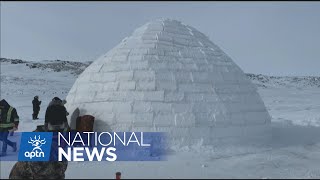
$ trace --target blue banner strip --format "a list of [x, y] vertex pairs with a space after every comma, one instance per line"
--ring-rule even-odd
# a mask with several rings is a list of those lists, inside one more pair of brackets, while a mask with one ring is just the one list
[[[4, 132], [0, 132], [0, 140], [2, 141], [0, 150], [6, 151], [6, 156], [0, 156], [0, 161], [106, 161], [110, 162], [115, 161], [161, 161], [166, 160], [166, 137], [165, 133], [159, 132], [66, 132], [62, 133], [54, 132], [15, 132], [13, 136], [11, 136]], [[16, 142], [18, 151], [13, 152], [14, 148], [9, 145], [13, 144], [10, 141]], [[5, 148], [5, 143], [8, 146]]]

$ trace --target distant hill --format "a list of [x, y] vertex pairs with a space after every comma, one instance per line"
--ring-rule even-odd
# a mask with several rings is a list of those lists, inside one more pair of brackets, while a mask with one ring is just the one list
[[41, 69], [42, 70], [46, 69], [50, 69], [54, 71], [55, 72], [65, 71], [69, 71], [71, 74], [78, 75], [82, 73], [85, 68], [91, 64], [91, 62], [76, 62], [72, 61], [56, 60], [45, 60], [37, 62], [35, 61], [26, 61], [19, 59], [14, 59], [0, 58], [0, 61], [1, 63], [5, 62], [13, 64], [24, 64], [30, 68], [30, 69], [35, 68]]
[[[320, 87], [320, 77], [314, 76], [269, 76], [260, 74], [256, 74], [246, 73], [247, 77], [255, 84], [260, 88], [277, 87], [289, 87], [287, 88], [293, 87], [297, 88], [316, 87]], [[35, 68], [43, 70], [48, 69], [52, 70], [55, 72], [67, 71], [76, 76], [82, 73], [86, 67], [90, 65], [93, 61], [81, 62], [69, 61], [59, 60], [55, 60], [31, 61], [27, 61], [19, 59], [14, 59], [0, 58], [0, 62], [3, 63], [20, 64], [24, 64], [31, 69]]]

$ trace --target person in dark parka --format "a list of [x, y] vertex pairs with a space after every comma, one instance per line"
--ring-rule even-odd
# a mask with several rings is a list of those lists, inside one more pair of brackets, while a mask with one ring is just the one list
[[33, 115], [33, 120], [38, 119], [39, 119], [38, 116], [40, 109], [41, 101], [39, 101], [39, 97], [37, 96], [35, 96], [32, 102], [33, 106], [33, 112], [32, 117]]
[[68, 130], [69, 127], [67, 119], [68, 112], [67, 111], [62, 100], [60, 98], [56, 97], [54, 97], [47, 107], [45, 115], [45, 129], [48, 130], [64, 130], [64, 131]]
[[[68, 166], [68, 162], [64, 158], [63, 161], [56, 161], [57, 157], [56, 157], [58, 153], [57, 154], [56, 150], [58, 147], [58, 140], [52, 140], [52, 142], [50, 154], [50, 160], [52, 157], [52, 160], [48, 161], [19, 161], [13, 166], [9, 175], [9, 179], [65, 179], [65, 174]], [[42, 126], [38, 126], [36, 130], [33, 131], [35, 132], [48, 132], [43, 128], [43, 124]], [[54, 137], [52, 138], [56, 138], [58, 137]], [[51, 151], [54, 150], [56, 151]]]

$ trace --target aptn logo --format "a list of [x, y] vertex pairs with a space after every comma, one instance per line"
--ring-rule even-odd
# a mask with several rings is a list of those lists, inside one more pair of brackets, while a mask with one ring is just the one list
[[49, 161], [50, 157], [52, 141], [53, 136], [51, 132], [23, 132], [21, 136], [20, 150], [19, 153], [18, 161]]
[[45, 137], [42, 141], [40, 136], [39, 134], [38, 139], [35, 134], [34, 138], [33, 140], [30, 136], [30, 141], [27, 142], [30, 143], [33, 147], [34, 145], [34, 147], [31, 152], [27, 151], [24, 153], [25, 157], [29, 157], [31, 159], [34, 157], [43, 158], [45, 157], [44, 153], [41, 147], [42, 145], [46, 143], [45, 139]]

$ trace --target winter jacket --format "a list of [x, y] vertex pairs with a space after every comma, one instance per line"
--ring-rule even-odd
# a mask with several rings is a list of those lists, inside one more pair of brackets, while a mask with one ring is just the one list
[[32, 102], [33, 106], [33, 111], [37, 112], [41, 110], [40, 109], [41, 101], [40, 101], [36, 98], [34, 98]]
[[[68, 162], [69, 161], [49, 161], [45, 162], [41, 161], [20, 161], [15, 164], [11, 170], [9, 177], [9, 179], [65, 179], [65, 171], [67, 170]], [[44, 131], [46, 130], [42, 128], [38, 128], [33, 132]], [[51, 156], [55, 154], [58, 154], [55, 152], [51, 151]], [[55, 147], [59, 146], [56, 144], [52, 144], [52, 147], [57, 146]], [[53, 139], [52, 143], [56, 142]]]
[[62, 102], [60, 99], [53, 99], [47, 108], [45, 115], [45, 125], [46, 129], [54, 130], [55, 129], [67, 129], [68, 127], [67, 115], [67, 111]]
[[48, 162], [38, 161], [20, 161], [15, 164], [11, 170], [9, 177], [9, 179], [65, 179], [65, 171], [67, 170], [68, 162], [66, 161], [59, 162], [57, 161]]
[[6, 100], [2, 99], [0, 102], [0, 131], [7, 131], [12, 129], [15, 127], [17, 128], [19, 124], [19, 117], [17, 113], [16, 109], [9, 105]]

